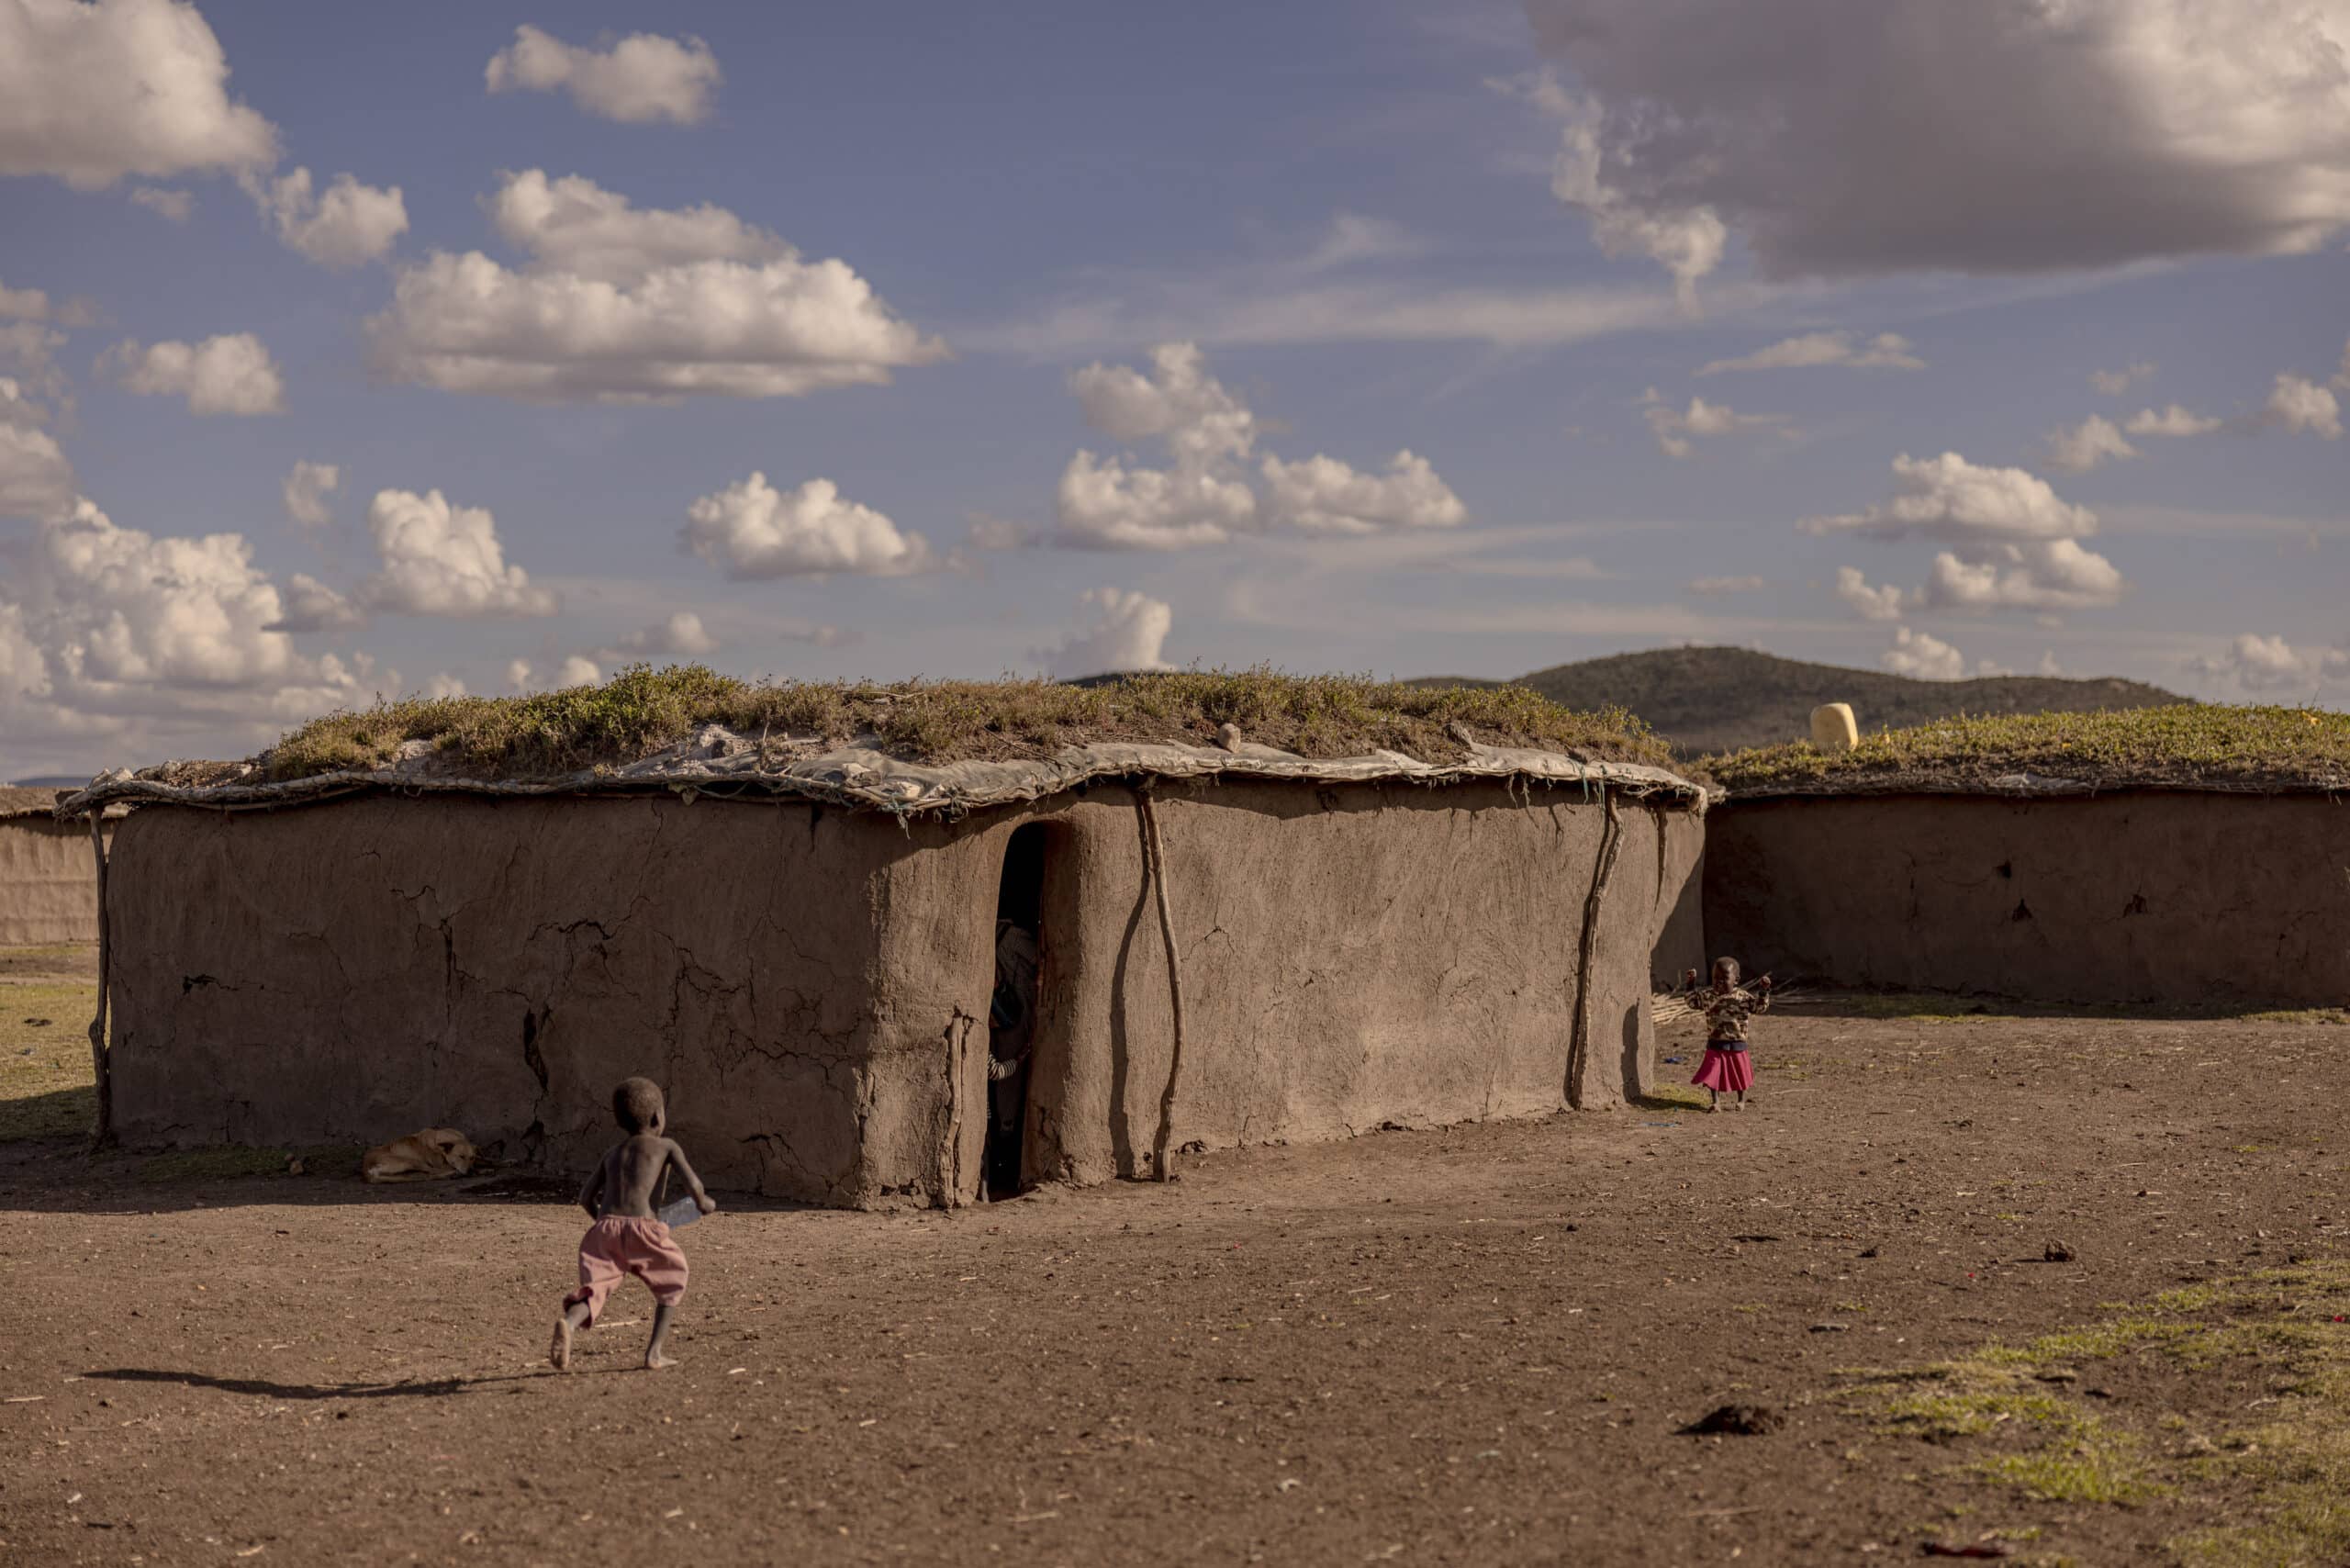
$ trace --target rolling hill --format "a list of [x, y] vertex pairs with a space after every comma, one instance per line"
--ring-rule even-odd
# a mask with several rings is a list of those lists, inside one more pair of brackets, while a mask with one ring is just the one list
[[1949, 715], [2127, 709], [2178, 703], [2188, 700], [2149, 685], [2122, 679], [2003, 676], [1957, 681], [1928, 681], [1880, 672], [1795, 661], [1731, 647], [1686, 647], [1612, 655], [1553, 666], [1505, 682], [1451, 677], [1426, 678], [1416, 685], [1525, 685], [1566, 706], [1583, 710], [1618, 704], [1643, 719], [1686, 756], [1807, 737], [1810, 710], [1823, 702], [1851, 702], [1863, 731], [1909, 726]]

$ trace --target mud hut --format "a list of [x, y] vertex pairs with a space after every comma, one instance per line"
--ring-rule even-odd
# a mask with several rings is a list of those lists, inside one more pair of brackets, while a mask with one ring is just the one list
[[2121, 712], [1959, 720], [1864, 738], [1854, 751], [1829, 755], [1803, 745], [1745, 753], [1705, 764], [1728, 794], [1707, 817], [1703, 875], [1705, 943], [1785, 980], [1804, 975], [1847, 985], [2098, 1004], [2341, 1006], [2350, 996], [2350, 716], [2302, 710], [2197, 705]]
[[[609, 1086], [640, 1070], [666, 1082], [677, 1129], [713, 1183], [838, 1205], [970, 1201], [990, 1164], [1027, 1182], [1154, 1175], [1179, 1151], [1613, 1104], [1646, 1086], [1651, 945], [1686, 879], [1705, 799], [1631, 721], [1570, 714], [1526, 693], [1439, 692], [1258, 677], [1168, 676], [1082, 691], [1033, 683], [861, 689], [734, 686], [703, 671], [635, 672], [608, 686], [520, 701], [417, 703], [315, 724], [254, 762], [106, 776], [71, 804], [132, 803], [110, 857], [109, 1069], [115, 1132], [134, 1145], [366, 1141], [424, 1125], [453, 1126], [523, 1161], [576, 1168], [609, 1138]], [[989, 1114], [990, 1015], [1000, 921], [1033, 932], [1039, 957], [1024, 1098], [1005, 1127]]]
[[86, 821], [60, 821], [55, 812], [62, 792], [54, 789], [0, 787], [0, 946], [86, 944], [98, 939], [94, 851]]

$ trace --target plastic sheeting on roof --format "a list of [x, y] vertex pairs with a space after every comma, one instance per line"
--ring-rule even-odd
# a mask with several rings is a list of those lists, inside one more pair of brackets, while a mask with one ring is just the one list
[[1166, 744], [1102, 744], [1065, 749], [1047, 758], [912, 763], [862, 744], [823, 750], [819, 741], [755, 740], [713, 723], [691, 741], [635, 763], [543, 779], [497, 780], [462, 777], [441, 768], [425, 743], [409, 742], [400, 761], [388, 767], [271, 782], [258, 765], [247, 765], [242, 776], [202, 785], [178, 785], [118, 769], [61, 801], [57, 814], [71, 817], [115, 804], [163, 803], [234, 809], [288, 805], [364, 792], [548, 796], [666, 790], [726, 797], [802, 799], [910, 817], [957, 817], [975, 810], [1041, 799], [1097, 780], [1121, 778], [1293, 780], [1304, 782], [1410, 781], [1436, 787], [1475, 779], [1522, 779], [1597, 794], [1612, 788], [1637, 798], [1663, 797], [1680, 808], [1703, 812], [1707, 796], [1702, 787], [1661, 767], [1464, 742], [1470, 754], [1462, 759], [1430, 764], [1391, 750], [1338, 759], [1315, 759], [1240, 741], [1226, 748]]

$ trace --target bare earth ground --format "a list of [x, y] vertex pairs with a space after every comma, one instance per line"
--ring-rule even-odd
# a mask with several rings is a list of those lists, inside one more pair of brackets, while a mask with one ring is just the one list
[[[0, 1563], [689, 1562], [1771, 1563], [1917, 1559], [1931, 1542], [2044, 1562], [2349, 1562], [2350, 1208], [2337, 1063], [2350, 1028], [2304, 1018], [2193, 1022], [2036, 1016], [1919, 1016], [1900, 1004], [1828, 998], [1762, 1021], [1754, 1107], [1712, 1117], [1677, 1104], [1197, 1159], [1178, 1183], [1057, 1192], [957, 1214], [851, 1215], [742, 1203], [682, 1234], [695, 1273], [666, 1372], [635, 1372], [649, 1310], [632, 1283], [565, 1377], [540, 1359], [584, 1218], [546, 1182], [372, 1190], [345, 1176], [218, 1176], [205, 1159], [89, 1159], [69, 1139], [0, 1144]], [[1677, 1428], [1730, 1401], [1769, 1406], [1785, 1421], [1766, 1435], [1677, 1436]], [[1692, 1056], [1693, 1025], [1678, 1021], [1664, 1051]]]

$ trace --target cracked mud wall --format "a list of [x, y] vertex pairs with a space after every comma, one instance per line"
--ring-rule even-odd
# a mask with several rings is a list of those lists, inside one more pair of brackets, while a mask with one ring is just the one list
[[1704, 919], [1710, 944], [1760, 971], [1823, 977], [1838, 983], [2094, 1003], [2339, 1005], [2350, 999], [2350, 805], [2322, 797], [2132, 791], [2085, 799], [2020, 801], [1942, 796], [1791, 800], [1727, 804], [1707, 816]]
[[86, 821], [62, 823], [43, 814], [0, 819], [0, 946], [42, 946], [96, 942], [95, 866]]
[[1651, 984], [1660, 990], [1676, 987], [1690, 968], [1707, 973], [1712, 955], [1707, 954], [1704, 906], [1704, 862], [1708, 818], [1696, 813], [1683, 812], [1663, 814], [1655, 879], [1659, 923], [1651, 966]]
[[503, 1139], [508, 1159], [581, 1171], [615, 1136], [608, 1097], [619, 1079], [643, 1072], [669, 1090], [674, 1127], [708, 1182], [837, 1204], [880, 1197], [867, 1146], [892, 1147], [887, 1102], [898, 1020], [929, 1013], [900, 1005], [898, 978], [878, 962], [874, 926], [886, 868], [913, 848], [889, 822], [809, 807], [665, 799], [411, 801], [378, 798], [274, 813], [142, 808], [121, 826], [110, 880], [117, 1122], [131, 1144], [375, 1142], [428, 1126], [457, 1126], [480, 1145]]
[[[1160, 790], [1157, 799], [1184, 981], [1187, 1042], [1172, 1145], [1212, 1148], [1342, 1137], [1392, 1124], [1416, 1126], [1550, 1113], [1566, 1103], [1583, 916], [1605, 830], [1602, 806], [1564, 790], [1514, 796], [1500, 783], [1440, 790], [1352, 785], [1317, 790], [1270, 784]], [[1147, 1173], [1172, 1035], [1166, 963], [1133, 792], [1108, 787], [1049, 809], [1013, 814], [972, 835], [990, 887], [1012, 829], [1029, 820], [1049, 823], [1041, 1005], [1027, 1145], [1030, 1174], [1084, 1182]], [[1592, 966], [1588, 1046], [1577, 1097], [1584, 1106], [1612, 1105], [1650, 1085], [1649, 973], [1663, 890], [1658, 869], [1687, 851], [1689, 813], [1625, 802]], [[977, 1170], [977, 1141], [963, 1151], [965, 1170]], [[1683, 836], [1660, 856], [1659, 833]]]

